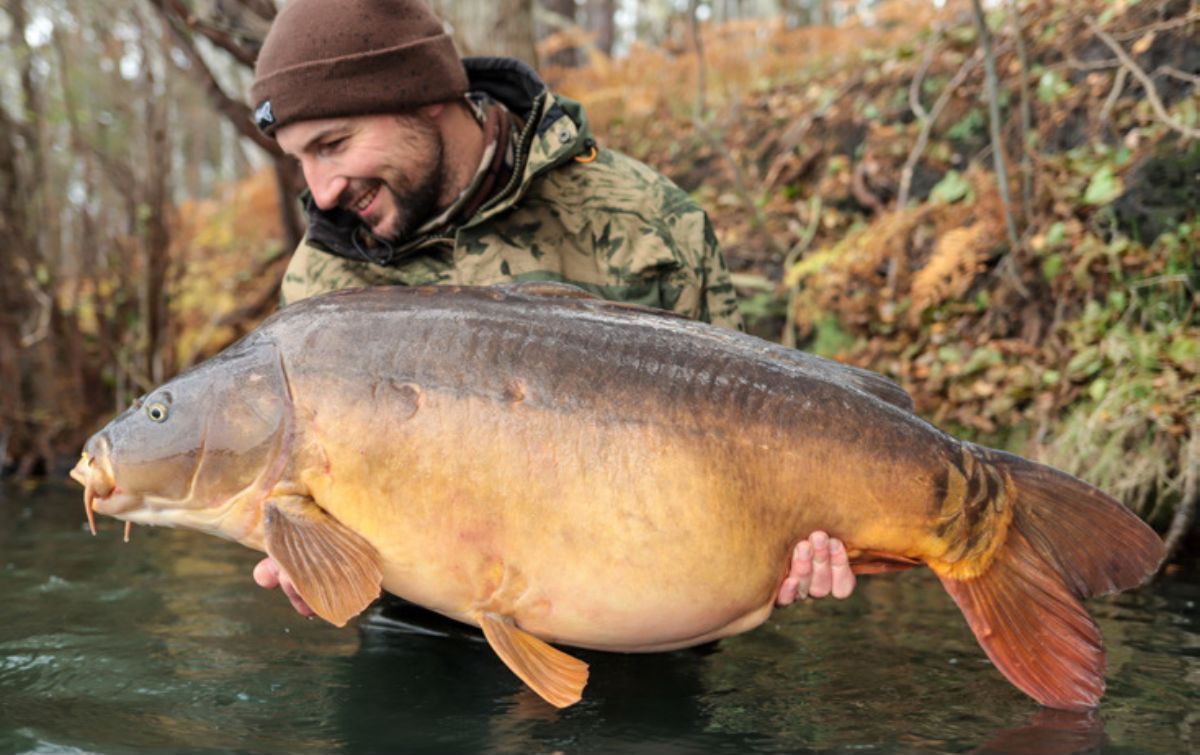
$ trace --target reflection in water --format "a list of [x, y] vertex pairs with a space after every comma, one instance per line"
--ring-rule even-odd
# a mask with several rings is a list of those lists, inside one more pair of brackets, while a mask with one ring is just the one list
[[1098, 712], [1079, 713], [1042, 709], [1036, 713], [1028, 725], [996, 731], [985, 744], [971, 752], [975, 755], [1064, 755], [1070, 753], [1085, 753], [1097, 751], [1105, 742], [1104, 727], [1101, 717]]
[[1061, 753], [1106, 750], [1159, 753], [1194, 751], [1200, 734], [1200, 638], [1195, 605], [1200, 599], [1200, 569], [1194, 564], [1141, 591], [1090, 604], [1110, 645], [1109, 691], [1100, 715], [1079, 716], [1040, 709], [1003, 679], [978, 648], [953, 603], [926, 571], [872, 578], [847, 602], [819, 602], [778, 612], [759, 630], [701, 649], [646, 656], [579, 652], [592, 670], [583, 702], [558, 712], [527, 691], [471, 629], [421, 618], [426, 634], [399, 625], [396, 632], [340, 630], [295, 616], [282, 598], [254, 588], [249, 576], [256, 554], [196, 533], [139, 529], [131, 545], [120, 543], [120, 526], [109, 523], [97, 539], [85, 535], [77, 488], [37, 493], [0, 492], [0, 752], [83, 750], [108, 753], [141, 751], [372, 752], [762, 752]]

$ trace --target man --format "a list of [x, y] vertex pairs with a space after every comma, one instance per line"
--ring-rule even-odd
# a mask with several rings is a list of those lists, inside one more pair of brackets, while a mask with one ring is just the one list
[[[323, 0], [289, 0], [277, 16], [260, 52], [251, 93], [257, 125], [301, 164], [309, 190], [303, 198], [310, 226], [284, 277], [283, 303], [339, 288], [368, 285], [489, 284], [539, 280], [565, 281], [605, 298], [666, 309], [729, 328], [741, 328], [733, 286], [707, 216], [681, 189], [642, 163], [595, 144], [580, 104], [550, 92], [533, 71], [517, 59], [459, 58], [440, 21], [418, 0], [330, 2]], [[776, 600], [781, 606], [807, 596], [847, 596], [855, 585], [842, 544], [819, 532], [797, 546]], [[281, 586], [299, 612], [312, 614], [273, 561], [265, 558], [254, 570], [256, 582], [267, 588]]]

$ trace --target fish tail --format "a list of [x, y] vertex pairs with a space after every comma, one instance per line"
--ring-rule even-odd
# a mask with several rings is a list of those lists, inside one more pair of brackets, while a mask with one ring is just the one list
[[1069, 710], [1085, 710], [1097, 706], [1104, 689], [1105, 654], [1100, 631], [1080, 601], [1085, 598], [1134, 587], [1152, 577], [1166, 554], [1163, 543], [1153, 530], [1113, 497], [1063, 472], [1002, 452], [970, 447], [970, 451], [1008, 480], [1012, 517], [986, 566], [976, 575], [959, 578], [935, 568], [942, 582], [964, 614], [974, 634], [997, 668], [1014, 684], [1045, 706]]

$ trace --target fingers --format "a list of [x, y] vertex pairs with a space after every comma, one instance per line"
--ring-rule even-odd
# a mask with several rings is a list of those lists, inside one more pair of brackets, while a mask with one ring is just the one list
[[268, 589], [273, 589], [279, 586], [279, 569], [276, 563], [268, 557], [261, 560], [255, 567], [253, 571], [253, 577], [255, 582], [261, 587]]
[[788, 574], [780, 588], [775, 603], [780, 606], [787, 606], [799, 599], [807, 598], [813, 570], [812, 546], [808, 540], [802, 540], [794, 548]]
[[852, 593], [856, 585], [856, 578], [850, 566], [847, 552], [843, 543], [836, 539], [830, 539], [831, 593], [836, 599], [844, 599]]
[[839, 599], [847, 597], [853, 592], [856, 582], [844, 544], [836, 538], [830, 538], [824, 531], [814, 531], [808, 539], [800, 541], [794, 548], [788, 574], [781, 585], [776, 597], [776, 606], [786, 606], [798, 600], [810, 597], [819, 598], [831, 595]]
[[828, 535], [822, 531], [814, 531], [808, 540], [812, 543], [813, 554], [812, 577], [808, 595], [815, 598], [821, 598], [830, 594], [832, 587], [832, 573], [830, 561], [830, 541]]
[[253, 572], [253, 577], [256, 583], [263, 588], [272, 589], [280, 586], [294, 609], [303, 616], [308, 617], [316, 615], [299, 594], [289, 576], [278, 565], [272, 558], [266, 557], [256, 565]]

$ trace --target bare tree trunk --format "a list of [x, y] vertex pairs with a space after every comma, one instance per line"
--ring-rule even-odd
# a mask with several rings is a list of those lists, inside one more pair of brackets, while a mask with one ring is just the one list
[[[25, 420], [26, 412], [22, 379], [20, 339], [22, 321], [30, 306], [16, 263], [17, 253], [0, 253], [0, 386], [5, 386], [0, 392], [0, 474], [7, 467], [16, 463], [16, 456], [28, 443], [28, 429]], [[9, 249], [16, 250], [25, 246], [29, 239], [24, 211], [17, 198], [25, 195], [17, 159], [16, 124], [0, 102], [0, 238], [4, 238]]]
[[437, 0], [429, 4], [449, 26], [462, 55], [508, 56], [518, 58], [535, 67], [539, 64], [536, 52], [534, 28], [534, 0]]
[[[168, 88], [168, 82], [156, 81], [150, 46], [142, 44], [145, 65], [144, 98], [148, 158], [140, 209], [145, 255], [144, 319], [146, 332], [144, 372], [154, 384], [160, 383], [170, 371], [167, 274], [169, 265], [170, 230], [168, 226], [171, 201], [169, 194], [171, 159], [171, 149], [167, 126], [169, 99], [157, 96], [156, 91]], [[160, 40], [164, 60], [169, 54], [167, 21], [164, 21]], [[143, 26], [141, 37], [143, 41], [154, 32]]]
[[539, 65], [536, 44], [534, 21], [534, 0], [500, 0], [494, 4], [497, 10], [496, 41], [494, 45], [495, 54], [519, 58], [535, 68]]
[[[16, 475], [23, 477], [54, 464], [52, 438], [56, 427], [38, 418], [55, 417], [54, 381], [47, 378], [24, 380], [25, 376], [50, 376], [56, 373], [55, 345], [51, 327], [56, 301], [50, 293], [56, 272], [45, 255], [46, 246], [35, 229], [47, 227], [47, 213], [45, 195], [49, 174], [44, 145], [44, 116], [42, 99], [35, 81], [35, 57], [19, 30], [26, 28], [28, 18], [23, 0], [9, 0], [7, 6], [14, 31], [12, 39], [22, 66], [19, 75], [24, 103], [23, 153], [28, 161], [28, 173], [22, 176], [21, 155], [14, 155], [10, 163], [10, 179], [17, 182], [11, 200], [26, 205], [14, 207], [19, 242], [4, 255], [12, 267], [13, 282], [24, 290], [17, 295], [23, 304], [16, 312], [17, 343], [23, 351], [16, 359], [19, 378], [13, 385], [21, 393], [19, 413], [13, 419], [23, 431], [17, 448]], [[28, 360], [26, 370], [21, 367], [22, 360]]]
[[[578, 26], [576, 15], [577, 9], [575, 0], [541, 0], [544, 9], [555, 17], [551, 23], [537, 23], [539, 41], [557, 32]], [[563, 49], [558, 49], [551, 53], [543, 63], [549, 65], [567, 67], [574, 67], [580, 64], [579, 50], [574, 45]]]
[[611, 57], [615, 38], [615, 24], [616, 0], [587, 0], [586, 13], [587, 27], [593, 36], [596, 49]]
[[1001, 130], [997, 73], [990, 32], [980, 0], [972, 0], [973, 15], [984, 56], [986, 90], [988, 94], [989, 116], [989, 126], [999, 193], [1004, 210], [1005, 224], [1011, 251], [1016, 252], [1021, 242], [1012, 213], [1009, 189], [1006, 152], [1002, 138]]

